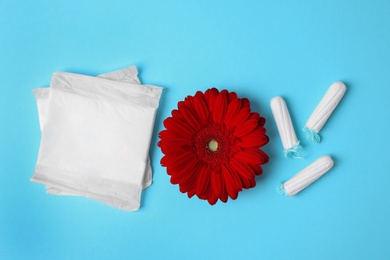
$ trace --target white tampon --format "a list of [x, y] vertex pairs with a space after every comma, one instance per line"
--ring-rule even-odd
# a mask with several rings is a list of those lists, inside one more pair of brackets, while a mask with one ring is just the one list
[[293, 196], [300, 192], [319, 178], [327, 172], [334, 166], [334, 162], [330, 156], [322, 156], [315, 161], [304, 169], [298, 173], [289, 180], [279, 186], [278, 192], [287, 196]]
[[283, 98], [279, 96], [275, 96], [277, 97], [272, 98], [270, 102], [271, 109], [276, 123], [277, 127], [284, 149], [284, 156], [287, 158], [299, 158], [303, 157], [297, 152], [302, 148], [299, 144], [299, 140], [297, 139], [295, 131], [293, 125], [291, 121], [290, 115], [285, 102]]
[[346, 86], [341, 82], [336, 82], [331, 85], [326, 93], [316, 108], [307, 121], [303, 129], [306, 134], [307, 139], [313, 142], [319, 143], [321, 140], [319, 133], [321, 129], [324, 125], [330, 116], [333, 111], [337, 106], [344, 94], [346, 90]]

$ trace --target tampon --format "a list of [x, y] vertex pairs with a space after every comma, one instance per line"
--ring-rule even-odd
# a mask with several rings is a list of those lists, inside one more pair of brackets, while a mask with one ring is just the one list
[[283, 98], [279, 96], [275, 96], [277, 97], [272, 98], [270, 102], [271, 109], [276, 123], [277, 127], [284, 149], [284, 156], [287, 158], [299, 158], [303, 157], [297, 152], [302, 148], [299, 144], [299, 140], [297, 139], [295, 131], [293, 125], [291, 121], [290, 115], [285, 102]]
[[316, 108], [307, 121], [303, 129], [306, 135], [307, 139], [313, 142], [319, 143], [321, 140], [319, 133], [321, 129], [324, 125], [334, 110], [337, 106], [344, 94], [346, 90], [346, 86], [341, 82], [334, 82], [330, 87]]
[[279, 185], [278, 192], [287, 196], [293, 196], [295, 195], [304, 189], [318, 179], [332, 168], [334, 164], [334, 162], [330, 156], [322, 156], [315, 161], [283, 184]]

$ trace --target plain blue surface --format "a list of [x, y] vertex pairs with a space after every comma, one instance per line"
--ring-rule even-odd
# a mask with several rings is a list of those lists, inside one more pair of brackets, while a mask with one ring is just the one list
[[[390, 259], [389, 149], [390, 47], [390, 1], [176, 1], [6, 1], [2, 0], [0, 7], [0, 259]], [[65, 71], [95, 75], [119, 69], [133, 64], [139, 67], [141, 81], [165, 87], [157, 117], [151, 150], [154, 173], [154, 184], [144, 192], [141, 210], [133, 213], [118, 210], [89, 199], [47, 195], [44, 186], [30, 182], [38, 153], [40, 133], [35, 100], [31, 92], [33, 88], [49, 86], [52, 72]], [[157, 132], [163, 129], [162, 122], [184, 97], [210, 87], [225, 88], [251, 100], [253, 109], [267, 118], [266, 126], [270, 140], [265, 150], [271, 157], [255, 188], [241, 192], [237, 200], [212, 206], [196, 198], [189, 199], [169, 182], [169, 177], [159, 163], [162, 154], [157, 147]], [[314, 145], [305, 140], [301, 128], [331, 83], [340, 80], [347, 84], [346, 95], [321, 132], [322, 142]], [[281, 144], [269, 105], [270, 98], [283, 95], [289, 108], [297, 133], [304, 147], [305, 159], [283, 159]], [[317, 182], [293, 198], [281, 196], [276, 191], [278, 184], [288, 179], [320, 156], [327, 153], [335, 159], [335, 167]]]

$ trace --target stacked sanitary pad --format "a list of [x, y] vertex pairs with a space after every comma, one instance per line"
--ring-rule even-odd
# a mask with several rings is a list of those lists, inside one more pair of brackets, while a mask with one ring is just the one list
[[122, 70], [94, 77], [64, 72], [54, 73], [51, 81], [50, 88], [38, 88], [33, 91], [37, 101], [42, 136], [36, 168], [31, 181], [41, 183], [46, 185], [48, 193], [60, 195], [79, 195], [94, 199], [118, 208], [131, 211], [137, 210], [140, 206], [141, 191], [151, 184], [152, 174], [148, 155], [155, 117], [162, 91], [160, 87], [141, 84], [137, 76], [137, 69], [133, 66]]

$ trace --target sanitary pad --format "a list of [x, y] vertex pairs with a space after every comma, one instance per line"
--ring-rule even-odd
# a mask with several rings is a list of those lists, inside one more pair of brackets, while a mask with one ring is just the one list
[[91, 198], [121, 209], [132, 211], [139, 209], [142, 190], [150, 185], [152, 176], [148, 154], [155, 116], [163, 88], [149, 85], [141, 85], [137, 76], [137, 69], [133, 66], [123, 70], [94, 77], [70, 73], [54, 73], [50, 88], [33, 90], [37, 100], [42, 138], [36, 167], [31, 181], [46, 184], [48, 193], [62, 195], [79, 195]]

